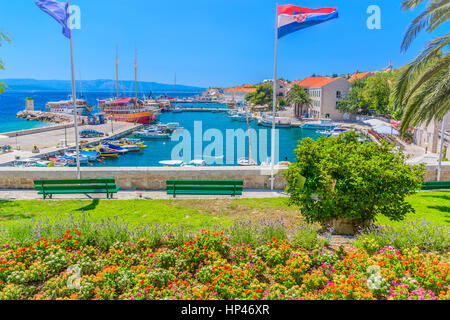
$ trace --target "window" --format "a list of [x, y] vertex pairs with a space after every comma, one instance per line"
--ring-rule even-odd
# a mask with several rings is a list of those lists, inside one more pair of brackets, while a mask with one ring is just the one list
[[337, 91], [336, 96], [337, 99], [341, 99], [341, 98], [342, 94], [341, 96], [341, 91]]

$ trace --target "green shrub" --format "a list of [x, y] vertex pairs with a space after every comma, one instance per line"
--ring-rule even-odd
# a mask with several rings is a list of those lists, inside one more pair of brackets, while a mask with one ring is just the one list
[[290, 165], [285, 174], [288, 184], [287, 191], [290, 195], [290, 203], [300, 206], [301, 214], [305, 216], [309, 222], [319, 222], [324, 223], [337, 218], [345, 218], [359, 221], [363, 223], [373, 221], [376, 215], [381, 214], [386, 216], [393, 220], [402, 220], [407, 213], [414, 212], [413, 207], [404, 200], [406, 196], [414, 193], [423, 183], [424, 166], [410, 166], [405, 163], [405, 156], [401, 152], [397, 154], [392, 151], [393, 146], [384, 142], [380, 146], [376, 143], [361, 143], [358, 139], [358, 135], [353, 132], [348, 132], [336, 137], [322, 137], [315, 141], [310, 138], [303, 139], [295, 151], [298, 161]]

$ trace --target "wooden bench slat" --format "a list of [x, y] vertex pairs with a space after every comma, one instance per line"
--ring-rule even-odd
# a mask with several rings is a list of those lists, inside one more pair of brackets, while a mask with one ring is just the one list
[[243, 186], [243, 181], [241, 180], [167, 180], [166, 184], [169, 185], [239, 185]]
[[234, 190], [243, 190], [243, 186], [235, 186], [237, 187], [231, 186], [187, 186], [184, 185], [180, 186], [167, 186], [167, 190], [193, 190], [208, 190], [213, 191], [218, 190], [222, 190], [224, 191], [229, 190], [233, 191]]
[[103, 184], [104, 185], [64, 185], [58, 186], [54, 185], [46, 186], [35, 186], [36, 191], [37, 190], [44, 190], [48, 191], [55, 190], [71, 190], [96, 189], [102, 189], [107, 190], [105, 189], [112, 190], [114, 189], [118, 186], [114, 185], [107, 185], [107, 186]]
[[202, 195], [232, 195], [230, 196], [242, 195], [243, 191], [243, 180], [166, 180], [166, 188], [167, 194], [171, 194], [175, 198], [177, 194]]
[[432, 190], [441, 189], [443, 190], [450, 189], [450, 181], [425, 181], [422, 186], [422, 190]]
[[34, 181], [35, 184], [56, 185], [75, 184], [97, 184], [101, 183], [106, 184], [104, 183], [111, 184], [115, 184], [115, 179], [79, 179], [81, 180], [73, 179], [39, 179]]
[[116, 186], [115, 179], [108, 178], [106, 179], [40, 179], [34, 180], [35, 188], [38, 194], [42, 194], [45, 200], [47, 196], [51, 198], [53, 194], [77, 194], [100, 193], [106, 193], [108, 198], [119, 191], [120, 187]]
[[[179, 195], [241, 195], [244, 193], [241, 191], [235, 191], [237, 192], [229, 191], [216, 191], [213, 193], [209, 191], [195, 190], [176, 190], [176, 194]], [[168, 189], [167, 194], [171, 195], [175, 194], [173, 190], [169, 190]]]
[[[108, 192], [107, 191], [106, 189], [94, 189], [88, 190], [90, 189], [84, 190], [54, 190], [50, 193], [53, 194], [81, 194], [94, 193], [116, 193], [118, 192], [120, 188], [118, 186], [117, 188], [113, 190], [109, 190], [108, 188]], [[47, 192], [39, 191], [38, 194], [50, 194]]]

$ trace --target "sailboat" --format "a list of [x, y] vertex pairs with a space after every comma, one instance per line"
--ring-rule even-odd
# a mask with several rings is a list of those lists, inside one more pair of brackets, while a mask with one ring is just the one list
[[251, 140], [250, 123], [248, 115], [250, 113], [246, 112], [246, 119], [248, 128], [249, 142], [249, 158], [242, 158], [238, 160], [238, 164], [244, 166], [256, 166], [258, 165], [256, 161], [252, 159], [252, 149]]
[[116, 77], [117, 95], [116, 99], [111, 99], [99, 100], [100, 104], [99, 107], [109, 119], [117, 121], [145, 124], [151, 124], [154, 120], [157, 113], [157, 109], [150, 106], [146, 106], [142, 101], [138, 99], [137, 92], [137, 50], [135, 53], [135, 62], [134, 66], [135, 70], [135, 98], [119, 98], [118, 71], [118, 52], [116, 58]]

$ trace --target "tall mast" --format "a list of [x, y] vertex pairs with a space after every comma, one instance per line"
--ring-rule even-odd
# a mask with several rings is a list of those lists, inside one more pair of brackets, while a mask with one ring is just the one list
[[118, 69], [119, 62], [118, 57], [118, 44], [116, 44], [116, 91], [117, 93], [116, 98], [119, 99], [119, 86]]
[[[137, 86], [137, 48], [135, 47], [135, 79], [135, 108], [134, 112], [136, 113], [137, 105], [138, 101]], [[134, 117], [135, 122], [136, 124], [136, 117]]]
[[174, 83], [174, 92], [175, 92], [174, 96], [176, 99], [177, 85], [177, 77], [175, 72]]

